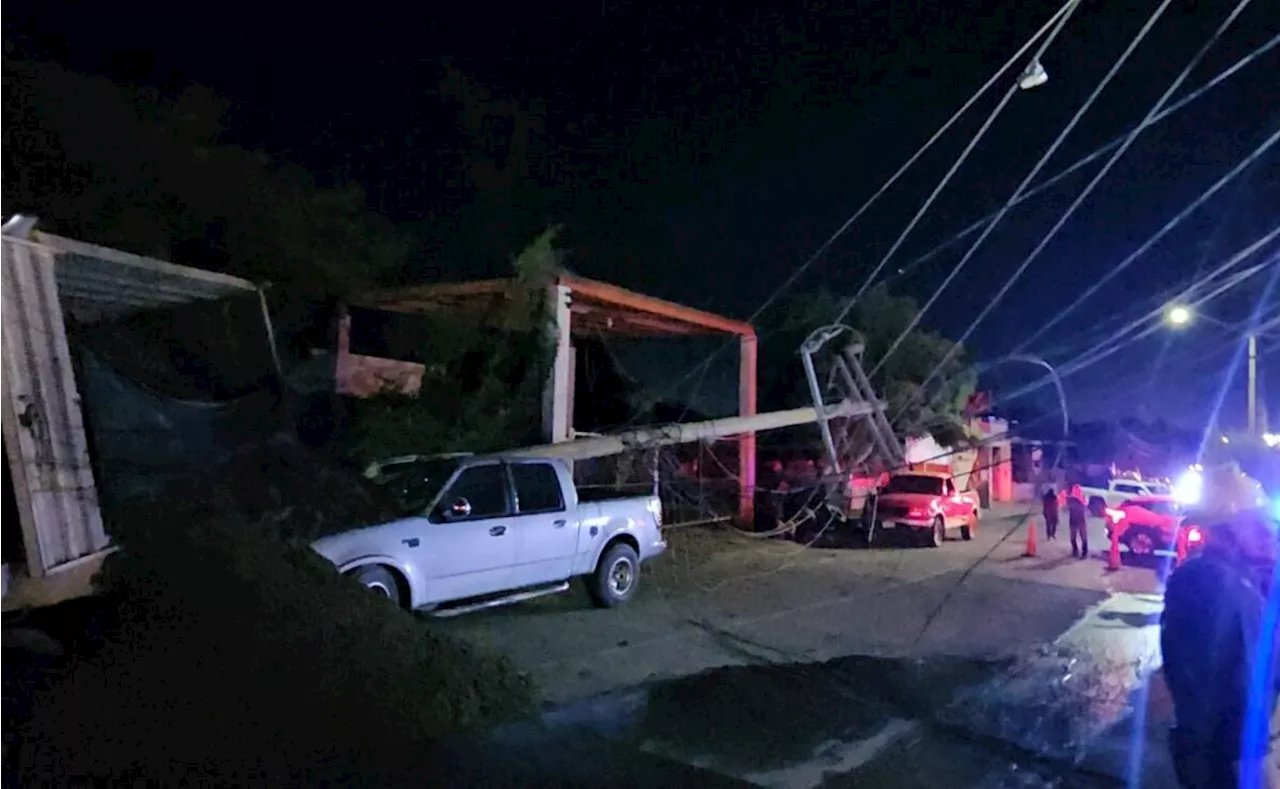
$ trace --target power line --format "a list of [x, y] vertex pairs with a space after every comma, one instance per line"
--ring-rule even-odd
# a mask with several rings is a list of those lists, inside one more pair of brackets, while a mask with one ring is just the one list
[[1249, 156], [1211, 186], [1196, 199], [1168, 222], [1142, 245], [1109, 271], [1070, 304], [1018, 345], [1016, 351], [1024, 350], [1096, 293], [1160, 240], [1214, 195], [1268, 151], [1280, 138], [1279, 129], [1260, 145]]
[[[1007, 105], [1022, 86], [1015, 82], [1006, 92], [996, 107], [912, 218], [852, 298], [847, 303], [832, 323], [840, 324], [857, 301], [871, 285], [880, 272], [905, 241], [907, 237], [963, 164]], [[1032, 63], [1037, 63], [1064, 28], [1073, 13], [1079, 6], [1078, 0], [1071, 0], [1053, 29], [1037, 49], [1032, 59]]]
[[[1078, 372], [1149, 336], [1159, 330], [1159, 325], [1151, 326], [1128, 339], [1122, 339], [1139, 327], [1154, 315], [1133, 322], [1120, 331], [1115, 333], [1115, 339], [1110, 346], [1081, 355], [1077, 358], [1057, 366], [1062, 377]], [[1232, 287], [1280, 262], [1280, 257], [1272, 257], [1266, 262], [1255, 266], [1243, 272], [1233, 281], [1221, 286], [1193, 303], [1194, 307], [1211, 300]], [[1237, 258], [1252, 254], [1280, 234], [1280, 226], [1242, 252], [1237, 254]], [[1045, 385], [1049, 380], [1042, 379], [1007, 395], [1005, 399], [1015, 399]]]
[[[1078, 4], [1079, 0], [1068, 1], [1010, 57], [918, 150], [822, 244], [798, 267], [751, 313], [746, 322], [753, 323], [805, 274], [858, 219], [917, 161], [1011, 68], [1018, 63], [1037, 40], [1057, 24]], [[733, 343], [725, 343], [708, 355], [664, 390], [663, 396], [669, 395], [694, 377], [698, 376], [695, 393], [700, 387], [713, 360]]]
[[1210, 198], [1262, 156], [1280, 139], [1280, 129], [1257, 147], [1250, 155], [1212, 185], [1168, 222], [1136, 250], [1107, 272], [1089, 289], [1016, 347], [1015, 352], [1023, 351], [1052, 327], [1056, 325], [1068, 314], [1095, 294], [1112, 279], [1126, 269], [1135, 260], [1147, 251]]
[[[1152, 119], [1152, 123], [1157, 123], [1187, 106], [1234, 75], [1246, 66], [1280, 44], [1280, 33], [1220, 73], [1206, 83], [1163, 110]], [[1048, 190], [1123, 143], [1127, 137], [1137, 126], [1111, 140], [1023, 194], [1014, 204], [1020, 204]], [[893, 278], [901, 278], [993, 221], [999, 210], [988, 214], [906, 264], [894, 274]]]
[[[1158, 331], [1164, 310], [1157, 310], [1150, 314], [1135, 320], [1113, 334], [1107, 341], [1059, 365], [1067, 370], [1067, 374], [1081, 370]], [[1214, 299], [1267, 269], [1271, 260], [1251, 267], [1237, 274], [1208, 293], [1191, 302], [1194, 307]], [[1280, 234], [1280, 226], [1272, 232], [1235, 255], [1228, 265], [1252, 255]], [[1153, 323], [1134, 336], [1127, 337], [1148, 322]]]
[[[1031, 264], [1048, 245], [1085, 200], [1159, 113], [1239, 15], [1248, 7], [1252, 0], [1241, 0], [1234, 9], [1196, 53], [1147, 113], [1142, 122], [1128, 134], [1123, 142], [1048, 232], [1015, 271], [944, 358], [944, 363], [973, 332], [977, 326], [1003, 298]], [[937, 290], [926, 305], [917, 314], [907, 330], [914, 328], [927, 310], [954, 278], [977, 246], [990, 232], [998, 221], [1012, 206], [1007, 204], [1000, 215], [987, 228], [983, 235]], [[1167, 0], [1156, 11], [1098, 89], [1085, 104], [1086, 109], [1110, 79], [1149, 31], [1169, 4]], [[872, 371], [872, 375], [899, 346], [907, 332], [903, 332]], [[1014, 352], [1025, 350], [1026, 342]], [[1061, 136], [1049, 153], [1063, 140]], [[1045, 163], [1042, 159], [1035, 172]], [[1072, 124], [1080, 119], [1077, 115]]]
[[[954, 279], [958, 276], [999, 223], [1008, 213], [1071, 133], [1161, 18], [1173, 0], [1163, 0], [1150, 16], [1098, 84], [1043, 154], [996, 215], [927, 301], [916, 313], [871, 371], [872, 376], [900, 346], [907, 335], [918, 326], [924, 316]], [[922, 391], [953, 356], [976, 328], [1032, 263], [1035, 257], [1034, 251], [1016, 270], [1001, 289], [938, 363], [921, 385]], [[1193, 60], [1180, 78], [1178, 84], [1198, 61]], [[1128, 146], [1122, 146], [1112, 161], [1124, 152]], [[1159, 102], [1148, 115], [1148, 120], [1159, 108]]]
[[[1019, 62], [1036, 41], [1056, 24], [1057, 26], [1033, 58], [1037, 59], [1052, 41], [1068, 18], [1078, 5], [1080, 0], [1069, 0], [1010, 57], [923, 145], [825, 241], [765, 301], [747, 321], [751, 322], [777, 299], [780, 294], [792, 286], [889, 188], [917, 161], [1012, 67]], [[1008, 100], [1007, 96], [988, 121], [988, 126]], [[974, 139], [980, 138], [986, 128], [985, 124]], [[967, 155], [967, 150], [961, 154], [960, 163]]]
[[[1154, 328], [1139, 336], [1126, 340], [1127, 336], [1149, 321], [1161, 319], [1164, 311], [1162, 306], [1137, 318], [1111, 333], [1108, 337], [1070, 359], [1055, 365], [1050, 365], [1054, 372], [1030, 385], [1005, 396], [1003, 400], [1013, 400], [1051, 383], [1057, 384], [1066, 375], [1081, 370], [1105, 357], [1154, 333]], [[1213, 282], [1280, 236], [1279, 224], [1272, 231], [1239, 251], [1209, 274], [1199, 278], [1179, 291], [1173, 298], [1177, 300], [1185, 300]], [[1267, 261], [1238, 272], [1193, 303], [1202, 305], [1268, 268], [1275, 261]], [[1010, 355], [994, 362], [976, 366], [975, 370], [981, 372], [1018, 355]], [[1099, 347], [1110, 344], [1110, 348], [1099, 351]]]

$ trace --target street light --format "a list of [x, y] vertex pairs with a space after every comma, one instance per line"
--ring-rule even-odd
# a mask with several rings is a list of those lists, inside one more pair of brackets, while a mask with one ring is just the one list
[[1179, 327], [1189, 324], [1193, 316], [1191, 309], [1183, 305], [1175, 305], [1168, 309], [1166, 315], [1166, 319], [1172, 326]]
[[[1257, 425], [1257, 334], [1251, 330], [1246, 333], [1248, 348], [1248, 381], [1247, 408], [1248, 432], [1250, 436], [1256, 435]], [[1176, 304], [1170, 306], [1165, 313], [1166, 322], [1175, 328], [1182, 328], [1190, 324], [1194, 318], [1199, 317], [1225, 328], [1235, 328], [1226, 323], [1202, 314], [1198, 314], [1188, 305]]]

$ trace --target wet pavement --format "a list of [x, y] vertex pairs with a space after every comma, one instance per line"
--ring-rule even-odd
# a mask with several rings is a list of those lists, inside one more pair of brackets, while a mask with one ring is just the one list
[[[547, 727], [567, 733], [589, 730], [639, 750], [757, 786], [784, 789], [827, 787], [1047, 787], [1122, 787], [1119, 777], [1082, 768], [1093, 731], [1107, 728], [1099, 719], [1089, 717], [1089, 703], [1063, 690], [1061, 666], [1071, 661], [1044, 655], [1036, 666], [958, 659], [910, 660], [852, 657], [816, 664], [731, 667], [561, 708], [547, 715]], [[1034, 685], [1052, 691], [1018, 699], [1008, 698], [1008, 686], [1029, 671]]]
[[1142, 786], [1164, 786], [1169, 776], [1159, 730], [1134, 729], [1133, 710], [1145, 708], [1144, 679], [1155, 654], [1151, 620], [1159, 609], [1158, 597], [1116, 596], [1095, 607], [1054, 643], [1001, 661], [959, 657], [899, 658], [844, 656], [821, 662], [756, 664], [724, 667], [558, 707], [545, 714], [544, 723], [553, 732], [591, 731], [635, 749], [758, 786], [785, 789], [828, 787], [977, 787], [987, 789], [1123, 787], [1128, 774], [1145, 776]]
[[1025, 528], [1012, 510], [988, 517], [974, 541], [949, 541], [939, 549], [804, 547], [773, 541], [711, 546], [679, 541], [639, 597], [623, 609], [597, 611], [570, 595], [447, 623], [453, 633], [504, 652], [536, 676], [548, 706], [538, 732], [548, 746], [580, 737], [602, 736], [627, 751], [649, 754], [754, 786], [802, 789], [825, 787], [974, 787], [992, 789], [1125, 786], [1127, 776], [1142, 776], [1142, 787], [1170, 786], [1163, 731], [1168, 718], [1147, 714], [1146, 679], [1158, 666], [1159, 581], [1151, 568], [1130, 564], [1108, 573], [1101, 542], [1086, 561], [1070, 557], [1067, 544], [1040, 540], [1037, 557], [1024, 557]]

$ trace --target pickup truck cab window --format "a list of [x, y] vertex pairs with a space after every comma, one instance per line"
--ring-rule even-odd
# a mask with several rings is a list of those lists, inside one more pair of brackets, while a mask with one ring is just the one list
[[944, 489], [942, 477], [923, 475], [901, 474], [891, 477], [887, 485], [882, 489], [881, 493], [893, 493], [935, 495], [941, 495]]
[[421, 515], [431, 503], [441, 488], [453, 474], [458, 465], [458, 460], [447, 458], [429, 458], [419, 460], [396, 462], [381, 467], [373, 482], [390, 492], [400, 506], [403, 514]]
[[561, 512], [566, 509], [560, 481], [553, 466], [548, 463], [513, 463], [509, 466], [519, 514], [532, 514]]
[[[443, 495], [432, 517], [432, 521], [454, 521], [482, 519], [500, 517], [511, 514], [510, 499], [506, 475], [502, 466], [499, 462], [467, 467], [455, 478]], [[469, 512], [465, 514], [450, 509], [462, 502], [469, 504]]]

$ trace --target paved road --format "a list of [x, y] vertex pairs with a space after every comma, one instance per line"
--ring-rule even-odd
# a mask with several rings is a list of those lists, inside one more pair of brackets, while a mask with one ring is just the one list
[[[635, 747], [767, 787], [934, 786], [955, 768], [985, 787], [1060, 786], [1061, 770], [1098, 726], [1123, 716], [1139, 668], [1154, 661], [1160, 586], [1151, 568], [1130, 566], [1108, 573], [1102, 522], [1091, 522], [1091, 558], [1073, 560], [1066, 543], [1040, 540], [1036, 558], [1025, 558], [1025, 509], [1006, 508], [990, 513], [973, 541], [950, 540], [938, 549], [884, 546], [847, 549], [839, 538], [814, 547], [695, 530], [671, 535], [672, 550], [647, 570], [643, 592], [623, 609], [593, 610], [582, 591], [438, 624], [459, 636], [503, 651], [533, 674], [561, 727], [584, 726]], [[1127, 766], [1114, 746], [1098, 773], [1069, 785], [1108, 786]], [[909, 672], [942, 664], [924, 685], [935, 689], [926, 702], [902, 703], [922, 686]], [[935, 712], [955, 707], [959, 700], [986, 699], [971, 709], [961, 703], [959, 720], [941, 721]], [[1059, 749], [1051, 765], [1027, 753]], [[1017, 673], [996, 660], [1020, 655]], [[982, 732], [984, 745], [967, 743], [974, 732]]]
[[939, 549], [886, 546], [873, 549], [807, 548], [783, 541], [756, 541], [702, 532], [672, 535], [672, 550], [651, 567], [641, 594], [624, 608], [605, 611], [592, 609], [581, 591], [442, 623], [449, 631], [505, 652], [534, 675], [547, 701], [564, 702], [653, 680], [684, 676], [717, 666], [768, 662], [827, 659], [852, 654], [915, 656], [942, 654], [997, 657], [1053, 640], [1113, 591], [1150, 592], [1158, 588], [1152, 571], [1137, 567], [1106, 573], [1100, 523], [1091, 524], [1098, 540], [1094, 558], [1073, 561], [1065, 544], [1040, 542], [1037, 559], [1023, 559], [1025, 530], [1010, 536], [1021, 514], [1007, 507], [989, 515], [973, 541], [950, 540]]

